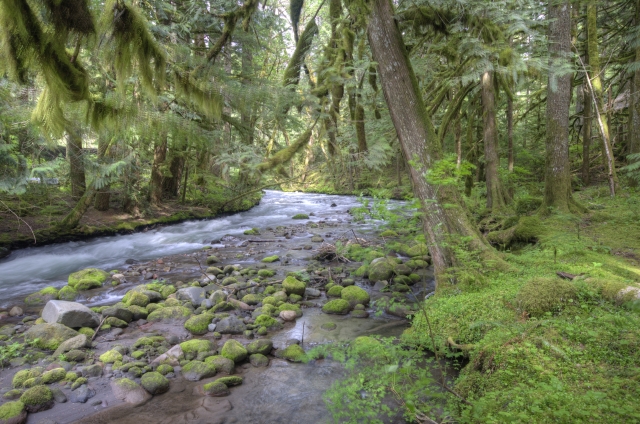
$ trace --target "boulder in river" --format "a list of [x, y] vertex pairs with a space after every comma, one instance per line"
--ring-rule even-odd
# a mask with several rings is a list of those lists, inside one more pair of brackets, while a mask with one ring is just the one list
[[254, 354], [258, 353], [264, 355], [268, 355], [272, 351], [273, 347], [273, 342], [268, 339], [258, 339], [248, 344], [246, 348], [249, 354]]
[[118, 305], [113, 305], [102, 310], [102, 317], [114, 317], [128, 323], [133, 320], [133, 312], [126, 308]]
[[161, 394], [167, 392], [170, 387], [170, 383], [168, 379], [158, 372], [148, 372], [143, 375], [141, 379], [141, 384], [143, 388], [153, 395]]
[[45, 306], [42, 312], [42, 318], [48, 323], [57, 323], [62, 324], [68, 327], [75, 328], [88, 327], [93, 328], [98, 326], [100, 322], [98, 315], [87, 307], [79, 303], [60, 300], [50, 300]]
[[88, 268], [71, 274], [68, 278], [68, 285], [77, 290], [89, 290], [89, 289], [101, 287], [104, 282], [110, 277], [110, 274], [104, 271], [94, 268]]
[[182, 373], [185, 379], [192, 381], [197, 381], [214, 376], [217, 371], [215, 365], [210, 363], [195, 360], [186, 364], [182, 369]]
[[341, 292], [341, 298], [349, 302], [352, 307], [359, 304], [366, 305], [370, 302], [370, 297], [369, 293], [365, 290], [357, 286], [353, 285], [344, 288]]
[[235, 369], [235, 365], [234, 361], [228, 358], [224, 357], [220, 355], [211, 356], [206, 358], [204, 362], [213, 364], [218, 372], [221, 372], [227, 374], [233, 374]]
[[31, 413], [34, 413], [47, 410], [52, 408], [55, 402], [54, 401], [52, 392], [46, 385], [37, 385], [28, 389], [21, 395], [20, 400], [25, 406], [26, 410]]
[[298, 280], [292, 276], [287, 276], [282, 283], [282, 287], [287, 295], [296, 294], [301, 296], [304, 295], [306, 287], [306, 283]]
[[48, 301], [58, 299], [58, 290], [54, 287], [50, 286], [43, 289], [35, 293], [33, 293], [26, 297], [24, 302], [28, 305], [35, 305], [46, 304]]
[[322, 312], [329, 314], [338, 314], [342, 315], [346, 314], [351, 310], [351, 306], [349, 302], [343, 299], [336, 299], [328, 302], [322, 307]]
[[368, 276], [369, 280], [374, 282], [384, 280], [389, 280], [394, 274], [395, 262], [386, 258], [377, 258], [372, 261], [369, 267], [368, 272]]
[[84, 334], [80, 334], [61, 343], [54, 353], [53, 357], [57, 357], [60, 355], [68, 352], [74, 350], [79, 349], [90, 346], [91, 342], [89, 338]]
[[135, 405], [141, 405], [147, 402], [152, 396], [142, 387], [135, 382], [127, 378], [115, 379], [110, 384], [115, 397], [128, 403]]
[[246, 329], [246, 325], [235, 316], [231, 314], [231, 316], [224, 318], [216, 324], [216, 331], [222, 334], [242, 334]]
[[65, 341], [79, 335], [78, 332], [62, 324], [56, 323], [37, 324], [28, 329], [24, 334], [25, 340], [28, 341], [33, 341], [38, 348], [49, 350], [55, 350]]
[[25, 405], [20, 401], [12, 401], [0, 405], [0, 421], [4, 424], [21, 424], [26, 423], [27, 417], [27, 412], [25, 409]]
[[237, 363], [242, 362], [248, 355], [247, 349], [240, 343], [237, 340], [229, 339], [223, 346], [221, 350], [221, 355]]
[[188, 288], [179, 289], [176, 294], [178, 300], [186, 301], [190, 301], [194, 307], [198, 307], [201, 304], [202, 300], [206, 299], [206, 290], [201, 287], [186, 287]]

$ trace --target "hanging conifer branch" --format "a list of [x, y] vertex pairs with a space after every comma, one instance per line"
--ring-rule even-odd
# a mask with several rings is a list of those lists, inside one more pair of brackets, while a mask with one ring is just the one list
[[195, 85], [188, 74], [179, 72], [177, 69], [174, 73], [176, 93], [191, 103], [202, 113], [208, 118], [214, 120], [221, 120], [223, 102], [221, 94], [213, 90], [205, 90]]
[[240, 18], [243, 18], [243, 30], [248, 32], [248, 27], [251, 18], [256, 9], [258, 4], [257, 0], [247, 0], [242, 7], [221, 16], [224, 22], [223, 32], [214, 45], [207, 54], [207, 61], [210, 62], [215, 63], [216, 58], [230, 39]]
[[308, 144], [311, 138], [312, 132], [318, 120], [317, 118], [311, 127], [299, 136], [296, 141], [289, 146], [279, 151], [272, 156], [261, 163], [254, 168], [260, 173], [263, 173], [287, 162], [299, 151]]

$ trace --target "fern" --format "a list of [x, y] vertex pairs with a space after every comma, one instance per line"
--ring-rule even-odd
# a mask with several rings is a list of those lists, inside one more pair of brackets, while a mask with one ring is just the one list
[[635, 153], [627, 156], [627, 158], [630, 163], [619, 170], [626, 174], [628, 178], [637, 182], [640, 182], [640, 153]]

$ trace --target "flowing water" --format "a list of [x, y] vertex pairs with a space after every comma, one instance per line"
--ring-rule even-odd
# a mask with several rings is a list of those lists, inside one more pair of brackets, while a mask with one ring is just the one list
[[211, 219], [185, 222], [139, 233], [95, 238], [83, 241], [69, 242], [29, 248], [15, 251], [7, 258], [0, 261], [0, 307], [6, 307], [10, 301], [24, 297], [49, 285], [60, 287], [65, 285], [69, 273], [88, 267], [95, 267], [107, 270], [123, 268], [126, 259], [146, 260], [198, 250], [225, 235], [241, 235], [245, 230], [255, 227], [263, 228], [301, 223], [290, 218], [299, 213], [310, 214], [310, 221], [321, 221], [344, 220], [349, 216], [344, 213], [351, 208], [360, 205], [356, 197], [271, 191], [266, 191], [259, 205], [248, 211]]

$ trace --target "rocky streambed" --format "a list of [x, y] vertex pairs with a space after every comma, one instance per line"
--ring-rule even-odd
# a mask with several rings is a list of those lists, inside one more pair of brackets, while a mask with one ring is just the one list
[[[309, 354], [310, 349], [320, 344], [349, 341], [370, 335], [397, 336], [406, 328], [410, 308], [389, 300], [405, 299], [408, 305], [433, 289], [424, 245], [405, 246], [389, 256], [381, 255], [383, 240], [372, 232], [358, 230], [344, 210], [343, 216], [312, 220], [302, 216], [296, 224], [259, 228], [214, 239], [197, 252], [172, 255], [150, 261], [132, 262], [118, 270], [87, 269], [70, 275], [66, 286], [45, 288], [28, 296], [25, 303], [15, 303], [0, 311], [0, 353], [4, 356], [0, 379], [0, 423], [66, 423], [70, 422], [255, 423], [322, 422], [331, 420], [321, 396], [344, 373], [341, 363]], [[365, 245], [368, 265], [346, 259], [348, 250], [357, 252]]]

